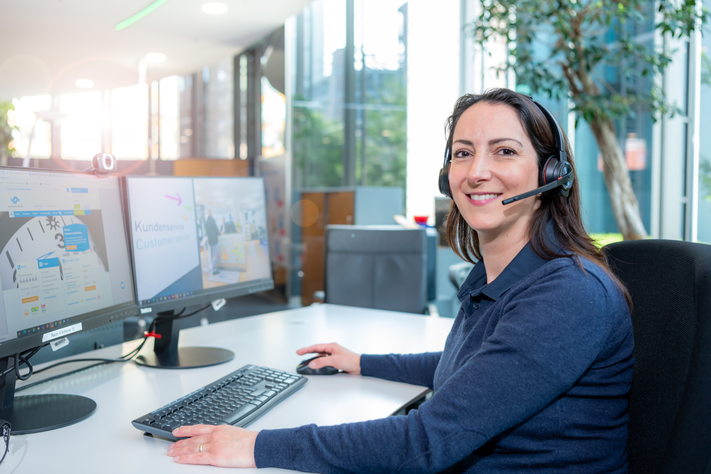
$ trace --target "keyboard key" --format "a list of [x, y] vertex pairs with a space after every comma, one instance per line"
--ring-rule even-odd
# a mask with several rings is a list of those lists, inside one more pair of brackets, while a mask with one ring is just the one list
[[250, 404], [246, 404], [241, 407], [235, 411], [229, 414], [222, 418], [222, 421], [225, 421], [227, 423], [232, 424], [236, 422], [250, 414], [258, 408], [257, 406]]

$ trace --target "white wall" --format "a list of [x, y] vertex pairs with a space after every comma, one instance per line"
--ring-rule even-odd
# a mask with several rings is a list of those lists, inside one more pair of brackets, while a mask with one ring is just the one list
[[437, 180], [442, 163], [446, 140], [444, 129], [445, 120], [450, 115], [460, 89], [460, 0], [439, 0], [435, 2], [424, 0], [409, 0], [408, 5], [408, 24], [407, 28], [408, 66], [407, 102], [408, 106], [407, 127], [407, 216], [424, 215], [434, 216], [434, 197], [439, 195]]

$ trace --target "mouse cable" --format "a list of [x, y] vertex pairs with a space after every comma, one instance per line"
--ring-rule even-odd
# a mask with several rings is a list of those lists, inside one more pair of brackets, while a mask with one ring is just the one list
[[[15, 367], [7, 370], [0, 376], [4, 376], [12, 370], [16, 370], [17, 378], [21, 380], [27, 380], [31, 375], [40, 373], [65, 364], [79, 362], [97, 362], [96, 364], [92, 364], [72, 371], [61, 374], [30, 384], [25, 385], [15, 390], [17, 392], [25, 390], [40, 384], [58, 379], [64, 377], [95, 367], [106, 364], [115, 363], [121, 363], [129, 361], [136, 357], [146, 343], [148, 337], [146, 336], [138, 347], [118, 359], [98, 358], [89, 358], [75, 359], [59, 362], [35, 371], [29, 362], [29, 358], [35, 355], [40, 349], [49, 343], [43, 345], [16, 355], [16, 363]], [[156, 317], [151, 322], [146, 332], [147, 334], [154, 333], [156, 325], [159, 319], [167, 318], [175, 320], [190, 317], [212, 306], [209, 304], [189, 314], [182, 315], [187, 308], [184, 308], [176, 315]], [[29, 367], [30, 371], [22, 377], [19, 372], [19, 367], [18, 360]], [[31, 353], [24, 357], [25, 352]]]
[[74, 374], [88, 369], [107, 364], [128, 362], [138, 355], [138, 354], [145, 344], [148, 337], [144, 337], [143, 341], [133, 350], [117, 359], [89, 358], [75, 359], [59, 362], [33, 372], [35, 374], [40, 373], [64, 364], [78, 362], [99, 362], [75, 370], [53, 376], [34, 383], [25, 385], [16, 389], [16, 392], [26, 390], [35, 386]]
[[[22, 380], [30, 379], [31, 375], [40, 373], [64, 364], [78, 362], [92, 362], [96, 361], [105, 362], [124, 362], [133, 358], [142, 348], [146, 341], [145, 337], [141, 344], [134, 350], [118, 359], [100, 358], [90, 358], [74, 359], [55, 363], [39, 370], [35, 371], [29, 359], [38, 353], [41, 349], [49, 344], [48, 342], [34, 348], [15, 354], [15, 365], [1, 373], [0, 377], [3, 377], [15, 369], [17, 379]], [[24, 363], [29, 369], [28, 373], [23, 375], [19, 371], [20, 363]]]
[[[141, 350], [147, 341], [147, 337], [144, 336], [144, 338], [140, 345], [127, 354], [124, 355], [117, 359], [103, 358], [85, 358], [62, 361], [43, 368], [34, 372], [35, 373], [40, 373], [65, 364], [79, 362], [99, 362], [103, 363], [126, 362], [133, 359]], [[155, 318], [150, 324], [146, 332], [153, 332], [155, 325]], [[78, 370], [82, 370], [102, 364], [95, 364]], [[61, 374], [51, 379], [58, 378], [65, 375]], [[25, 389], [29, 386], [23, 386], [22, 389]], [[44, 381], [38, 382], [39, 383], [45, 382]], [[70, 372], [75, 373], [76, 371]]]
[[8, 421], [0, 419], [0, 430], [5, 444], [5, 448], [4, 453], [0, 459], [0, 465], [3, 462], [9, 450], [9, 443], [11, 431], [11, 425]]
[[[33, 368], [29, 360], [32, 357], [43, 347], [49, 343], [45, 343], [37, 347], [20, 352], [14, 354], [14, 363], [13, 367], [7, 368], [4, 372], [0, 373], [0, 377], [3, 377], [14, 370], [16, 373], [16, 377], [21, 380], [25, 380], [31, 376], [33, 372]], [[28, 374], [22, 375], [19, 370], [20, 363], [24, 363], [29, 369]]]
[[[145, 336], [140, 345], [129, 353], [124, 355], [117, 359], [101, 358], [85, 358], [68, 360], [56, 363], [36, 371], [33, 373], [40, 373], [64, 364], [79, 362], [98, 362], [105, 363], [126, 362], [133, 359], [141, 350], [145, 344], [148, 338]], [[169, 316], [169, 318], [176, 319], [186, 318], [195, 314], [209, 307], [211, 305], [208, 305], [194, 312], [184, 315], [182, 315], [186, 308], [184, 308], [176, 315]], [[155, 317], [147, 329], [146, 333], [152, 333], [155, 329], [156, 324], [158, 319], [162, 319], [164, 317]], [[85, 367], [87, 368], [102, 364], [99, 364]]]
[[172, 315], [158, 315], [154, 318], [153, 323], [157, 320], [177, 320], [187, 318], [199, 313], [209, 308], [213, 305], [208, 304], [188, 314], [183, 314], [187, 308], [183, 308], [179, 313]]

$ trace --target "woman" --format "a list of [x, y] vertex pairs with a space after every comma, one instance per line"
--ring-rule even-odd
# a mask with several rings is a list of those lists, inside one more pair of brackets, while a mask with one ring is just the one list
[[[436, 392], [428, 401], [406, 416], [328, 427], [307, 426], [291, 429], [256, 432], [230, 427], [193, 426], [176, 429], [175, 436], [192, 438], [172, 444], [168, 452], [178, 463], [206, 463], [227, 466], [279, 467], [314, 472], [603, 472], [626, 473], [627, 403], [633, 369], [633, 344], [628, 295], [585, 232], [581, 220], [579, 193], [572, 161], [565, 182], [567, 196], [540, 194], [503, 206], [502, 201], [537, 188], [546, 160], [557, 153], [555, 132], [540, 108], [527, 96], [501, 89], [460, 98], [448, 123], [449, 188], [453, 201], [446, 229], [451, 245], [467, 259], [479, 259], [458, 294], [463, 304], [442, 352], [411, 355], [357, 355], [335, 344], [322, 344], [300, 349], [298, 355], [314, 352], [330, 354], [310, 363], [315, 368], [330, 365], [348, 372], [429, 386]], [[566, 140], [567, 157], [572, 157]]]

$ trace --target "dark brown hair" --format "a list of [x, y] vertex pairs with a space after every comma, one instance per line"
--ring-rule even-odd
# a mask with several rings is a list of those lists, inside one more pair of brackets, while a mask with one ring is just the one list
[[[598, 265], [608, 274], [627, 300], [628, 306], [632, 308], [630, 295], [617, 277], [612, 273], [603, 253], [597, 248], [584, 228], [581, 213], [580, 193], [572, 150], [566, 135], [561, 131], [568, 160], [573, 170], [574, 181], [568, 197], [545, 194], [541, 195], [541, 203], [534, 214], [529, 232], [529, 237], [533, 251], [542, 258], [550, 260], [557, 258], [571, 257], [570, 253], [559, 253], [554, 242], [549, 241], [547, 228], [548, 222], [552, 222], [555, 239], [563, 247], [562, 251], [572, 252], [574, 258], [581, 256], [589, 259]], [[466, 94], [457, 100], [452, 115], [447, 119], [445, 131], [448, 135], [448, 146], [451, 150], [454, 130], [462, 114], [470, 107], [479, 102], [491, 104], [504, 104], [514, 109], [537, 154], [539, 173], [549, 156], [558, 156], [553, 132], [546, 118], [538, 107], [528, 96], [506, 89], [491, 89], [480, 95]], [[469, 226], [452, 200], [447, 220], [446, 233], [448, 241], [455, 253], [465, 260], [473, 263], [482, 258], [477, 232]], [[578, 259], [578, 265], [582, 266]]]

